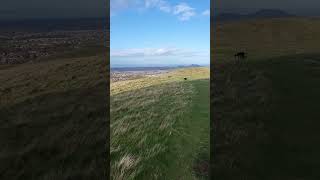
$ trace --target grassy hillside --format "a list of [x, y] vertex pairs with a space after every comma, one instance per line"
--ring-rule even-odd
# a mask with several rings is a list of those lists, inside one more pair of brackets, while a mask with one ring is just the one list
[[[216, 49], [210, 50], [216, 54], [215, 61], [216, 66], [212, 85], [214, 90], [212, 95], [214, 111], [213, 116], [214, 125], [212, 131], [214, 135], [214, 143], [215, 151], [212, 168], [215, 178], [220, 179], [318, 179], [320, 174], [316, 171], [320, 157], [316, 152], [320, 150], [316, 143], [320, 135], [316, 129], [320, 126], [317, 121], [320, 116], [317, 105], [320, 98], [318, 94], [320, 81], [320, 70], [319, 51], [317, 45], [319, 41], [320, 19], [292, 18], [289, 19], [268, 19], [260, 21], [244, 21], [218, 25], [217, 34]], [[244, 49], [248, 54], [247, 62], [240, 64], [233, 64], [233, 54]]]
[[185, 76], [188, 80], [194, 80], [208, 78], [209, 76], [209, 72], [208, 68], [202, 67], [198, 68], [188, 68], [180, 69], [156, 76], [157, 77], [146, 77], [127, 81], [123, 81], [115, 82], [110, 84], [111, 92], [112, 95], [127, 91], [138, 89], [151, 86], [167, 83], [174, 82], [179, 82], [184, 81]]
[[[141, 79], [118, 82], [111, 84], [111, 173], [111, 177], [116, 180], [129, 179], [191, 179], [206, 178], [208, 174], [209, 148], [209, 68], [187, 68], [177, 70], [169, 73], [153, 77], [149, 77]], [[186, 81], [182, 78], [188, 77]]]
[[107, 112], [107, 85], [106, 76], [107, 68], [105, 56], [90, 56], [86, 57], [53, 59], [47, 62], [12, 66], [3, 66], [0, 71], [0, 139], [0, 179], [100, 179], [105, 176], [107, 163], [106, 158], [108, 133], [106, 129], [108, 125]]
[[275, 57], [291, 54], [312, 53], [316, 53], [319, 51], [317, 45], [319, 41], [320, 37], [319, 33], [320, 29], [320, 19], [302, 18], [279, 18], [277, 19], [272, 19], [256, 20], [233, 22], [234, 23], [219, 24], [214, 28], [216, 32], [215, 38], [216, 47], [215, 51], [217, 58], [226, 60], [231, 58], [233, 61], [233, 56], [234, 52], [244, 50], [249, 53], [250, 59], [257, 59]]

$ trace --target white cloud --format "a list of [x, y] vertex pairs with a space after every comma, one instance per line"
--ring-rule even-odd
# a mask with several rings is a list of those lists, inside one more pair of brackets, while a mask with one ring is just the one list
[[112, 16], [116, 14], [116, 12], [133, 7], [138, 9], [142, 7], [144, 7], [141, 9], [147, 9], [156, 8], [163, 12], [172, 14], [178, 17], [178, 19], [182, 21], [186, 21], [190, 19], [192, 17], [196, 15], [196, 13], [195, 9], [191, 7], [186, 3], [181, 3], [174, 6], [170, 5], [169, 1], [163, 0], [110, 0], [110, 4], [111, 14]]
[[161, 3], [159, 7], [160, 10], [166, 12], [166, 13], [170, 13], [172, 10], [171, 6], [167, 3], [163, 2], [165, 3]]
[[202, 12], [202, 15], [206, 16], [210, 16], [210, 10], [206, 10]]
[[190, 7], [188, 4], [184, 3], [181, 3], [179, 4], [174, 7], [173, 14], [178, 15], [178, 18], [183, 21], [189, 20], [191, 17], [196, 15], [196, 13], [194, 9], [195, 8]]
[[162, 11], [167, 12], [165, 13], [169, 13], [171, 12], [171, 8], [170, 4], [166, 1], [162, 0], [145, 0], [145, 7], [148, 8], [158, 8]]
[[189, 50], [174, 48], [142, 48], [138, 49], [116, 49], [118, 50], [111, 49], [110, 57], [150, 57], [169, 56], [181, 56], [186, 57], [195, 56], [199, 53], [194, 51]]

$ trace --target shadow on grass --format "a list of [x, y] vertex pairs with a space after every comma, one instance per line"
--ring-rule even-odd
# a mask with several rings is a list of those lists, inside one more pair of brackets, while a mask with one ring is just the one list
[[14, 105], [0, 109], [0, 147], [2, 147], [0, 153], [0, 179], [73, 179], [100, 179], [106, 175], [106, 169], [107, 163], [106, 159], [108, 134], [107, 127], [109, 123], [107, 117], [107, 96], [106, 91], [107, 87], [103, 84], [98, 84], [94, 88], [82, 89], [76, 89], [64, 92], [59, 92], [41, 95]]
[[248, 62], [244, 67], [235, 67], [231, 64], [221, 64], [216, 67], [216, 75], [212, 82], [213, 93], [211, 93], [213, 109], [213, 130], [215, 154], [212, 168], [213, 176], [218, 179], [288, 179], [304, 178], [315, 179], [319, 178], [320, 174], [315, 170], [319, 168], [320, 157], [318, 153], [320, 148], [318, 144], [320, 135], [318, 129], [320, 125], [318, 120], [320, 116], [318, 109], [320, 82], [320, 62], [319, 54], [298, 54]]

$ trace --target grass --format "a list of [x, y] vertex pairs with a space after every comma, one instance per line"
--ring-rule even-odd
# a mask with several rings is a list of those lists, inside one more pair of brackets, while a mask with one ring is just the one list
[[[124, 87], [126, 82], [127, 84], [138, 83], [132, 89], [122, 92], [118, 92], [112, 93], [111, 102], [111, 178], [116, 180], [125, 179], [195, 179], [207, 176], [206, 167], [208, 170], [209, 150], [209, 102], [208, 98], [209, 94], [209, 69], [199, 68], [189, 68], [187, 69], [182, 69], [169, 73], [173, 76], [168, 78], [168, 74], [150, 78], [137, 80], [131, 80], [121, 83], [120, 86]], [[189, 80], [185, 81], [182, 78], [188, 76]], [[111, 92], [115, 85], [111, 84]]]
[[279, 18], [277, 19], [251, 20], [231, 23], [219, 24], [214, 28], [216, 32], [215, 39], [216, 46], [215, 53], [216, 58], [225, 60], [229, 59], [233, 60], [233, 53], [239, 51], [244, 50], [249, 53], [250, 60], [261, 59], [293, 54], [312, 53], [317, 53], [318, 49], [317, 45], [320, 38], [319, 34], [320, 28], [320, 19], [302, 18]]
[[164, 84], [162, 83], [179, 82], [184, 81], [184, 77], [188, 78], [190, 80], [195, 80], [199, 79], [208, 78], [209, 76], [209, 72], [208, 68], [202, 67], [198, 68], [184, 68], [169, 72], [169, 73], [162, 74], [155, 77], [148, 77], [131, 80], [126, 81], [122, 81], [111, 83], [110, 87], [111, 89], [111, 95], [116, 94], [123, 92], [134, 90], [155, 85]]
[[271, 109], [270, 120], [265, 124], [270, 135], [271, 140], [268, 144], [265, 154], [269, 157], [277, 158], [278, 162], [276, 166], [266, 158], [265, 165], [269, 170], [268, 174], [269, 178], [282, 177], [286, 179], [293, 178], [299, 178], [318, 179], [320, 175], [316, 170], [320, 167], [319, 161], [320, 156], [317, 152], [320, 150], [320, 146], [316, 143], [319, 141], [319, 133], [318, 128], [320, 124], [318, 121], [320, 114], [318, 110], [318, 102], [320, 98], [319, 92], [320, 88], [320, 61], [319, 56], [305, 54], [297, 57], [293, 56], [283, 57], [271, 60], [265, 66], [269, 72], [269, 76], [273, 83], [274, 95], [274, 103]]
[[[212, 95], [213, 117], [214, 154], [212, 168], [215, 179], [318, 179], [320, 174], [316, 171], [319, 167], [318, 143], [320, 135], [317, 130], [319, 113], [317, 105], [320, 98], [318, 92], [320, 87], [319, 54], [317, 43], [320, 39], [316, 32], [320, 30], [320, 23], [319, 19], [297, 18], [287, 19], [268, 19], [260, 21], [246, 21], [221, 25], [217, 31], [216, 67], [212, 85], [214, 90]], [[245, 49], [249, 54], [248, 62], [238, 65], [232, 63], [234, 53], [241, 48]]]
[[0, 179], [78, 179], [99, 179], [106, 175], [107, 162], [106, 158], [108, 133], [107, 128], [109, 123], [107, 117], [107, 87], [106, 76], [107, 68], [105, 56], [97, 55], [85, 57], [54, 59], [41, 63], [1, 66], [0, 75], [0, 147]]

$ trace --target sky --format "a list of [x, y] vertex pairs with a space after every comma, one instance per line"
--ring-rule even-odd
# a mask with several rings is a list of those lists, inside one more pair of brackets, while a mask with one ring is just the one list
[[[106, 10], [109, 3], [119, 2], [116, 9], [120, 9], [127, 4], [131, 5], [140, 0], [1, 0], [0, 11], [0, 19], [5, 19], [38, 18], [56, 18], [89, 17], [103, 17], [107, 14]], [[273, 8], [286, 9], [295, 13], [311, 13], [320, 15], [320, 0], [212, 0], [213, 3], [219, 3], [221, 8], [234, 9], [241, 9], [248, 8], [246, 9], [263, 8]], [[194, 0], [193, 3], [198, 2], [199, 6], [206, 4], [209, 0]], [[173, 0], [166, 0], [173, 5], [178, 1]]]
[[1, 0], [0, 11], [0, 19], [18, 19], [51, 18], [79, 18], [86, 17], [84, 18], [97, 17], [106, 17], [107, 12], [107, 8], [106, 8], [109, 4], [108, 0]]
[[120, 67], [129, 66], [133, 67], [152, 66], [191, 65], [189, 64], [209, 65], [210, 61], [210, 0], [172, 0], [168, 1], [164, 0], [111, 0], [110, 9], [111, 13], [110, 22], [110, 49], [111, 67]]

